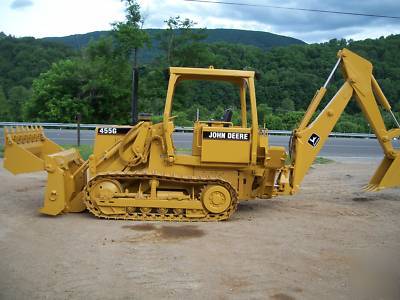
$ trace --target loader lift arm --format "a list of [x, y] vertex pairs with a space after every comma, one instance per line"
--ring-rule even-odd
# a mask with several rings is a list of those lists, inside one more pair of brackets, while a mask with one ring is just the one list
[[[284, 194], [297, 192], [304, 177], [332, 131], [339, 118], [353, 96], [357, 101], [384, 151], [385, 156], [368, 185], [366, 190], [378, 190], [388, 187], [400, 186], [400, 151], [393, 147], [392, 140], [400, 135], [400, 126], [391, 110], [391, 106], [379, 86], [372, 73], [372, 64], [366, 60], [347, 49], [344, 49], [338, 52], [338, 60], [324, 86], [317, 91], [306, 112], [298, 128], [293, 131], [290, 153], [292, 158], [292, 164], [284, 169], [279, 179], [280, 191]], [[326, 92], [326, 87], [340, 63], [341, 64], [345, 82], [336, 94], [311, 124], [311, 120]], [[391, 113], [398, 127], [388, 130], [385, 125], [378, 104]]]

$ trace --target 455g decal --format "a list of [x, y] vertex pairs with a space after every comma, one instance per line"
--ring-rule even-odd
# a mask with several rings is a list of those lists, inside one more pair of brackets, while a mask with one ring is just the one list
[[98, 129], [98, 134], [109, 135], [117, 134], [117, 128], [115, 127], [103, 127]]
[[129, 130], [133, 127], [126, 126], [128, 127], [102, 127], [98, 128], [97, 133], [100, 135], [114, 135], [125, 134], [129, 132]]

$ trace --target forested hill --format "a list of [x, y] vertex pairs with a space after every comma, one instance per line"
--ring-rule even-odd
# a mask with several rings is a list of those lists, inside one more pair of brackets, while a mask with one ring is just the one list
[[76, 51], [64, 45], [52, 42], [39, 40], [31, 37], [17, 38], [6, 35], [0, 31], [0, 121], [9, 120], [21, 120], [23, 117], [23, 108], [26, 101], [28, 101], [32, 94], [32, 81], [38, 77], [41, 73], [48, 71], [52, 64], [62, 59], [66, 59], [77, 55]]
[[52, 63], [72, 56], [77, 54], [74, 50], [58, 43], [36, 39], [32, 37], [17, 38], [5, 35], [4, 33], [0, 32], [0, 86], [7, 89], [16, 86], [21, 86], [29, 90], [33, 80], [43, 72], [48, 70]]
[[[206, 29], [205, 33], [207, 36], [204, 41], [205, 43], [224, 42], [235, 44], [240, 44], [254, 46], [264, 49], [268, 49], [277, 46], [285, 46], [295, 44], [306, 44], [303, 41], [290, 37], [275, 34], [267, 32], [232, 29]], [[84, 34], [78, 34], [61, 37], [49, 37], [43, 38], [43, 40], [63, 43], [73, 48], [78, 49], [84, 48], [92, 40], [96, 40], [102, 37], [108, 36], [111, 33], [108, 31], [97, 31]], [[165, 30], [161, 29], [145, 29], [144, 31], [148, 33], [155, 44], [154, 36], [161, 34]]]
[[[212, 43], [225, 42], [231, 44], [240, 44], [250, 46], [254, 46], [262, 49], [267, 50], [273, 47], [281, 46], [285, 46], [297, 44], [306, 44], [303, 41], [290, 37], [275, 34], [267, 32], [243, 30], [231, 29], [205, 29], [204, 33], [207, 37], [202, 41], [205, 43]], [[42, 40], [62, 43], [75, 49], [81, 49], [87, 46], [90, 41], [97, 40], [102, 37], [106, 37], [110, 35], [110, 31], [97, 31], [84, 34], [78, 34], [61, 37], [50, 37], [44, 38]], [[160, 53], [156, 36], [162, 35], [165, 30], [163, 29], [145, 29], [144, 31], [148, 33], [152, 42], [152, 46], [150, 48], [140, 52], [140, 58], [146, 62], [150, 61]], [[196, 28], [192, 30], [196, 32]]]

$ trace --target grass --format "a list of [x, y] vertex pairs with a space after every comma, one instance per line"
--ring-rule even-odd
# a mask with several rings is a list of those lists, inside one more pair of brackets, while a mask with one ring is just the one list
[[4, 148], [3, 144], [0, 144], [0, 158], [4, 157], [3, 156]]
[[333, 160], [327, 158], [321, 157], [317, 157], [314, 162], [314, 164], [328, 164], [334, 162]]
[[89, 156], [93, 153], [93, 146], [91, 145], [80, 145], [80, 147], [78, 147], [75, 145], [60, 145], [65, 149], [75, 148], [78, 149], [81, 155], [84, 160], [87, 160]]
[[[323, 157], [318, 157], [314, 160], [313, 164], [328, 164], [334, 162], [333, 160]], [[291, 158], [288, 156], [286, 159], [285, 163], [287, 164], [287, 165], [292, 163]]]
[[192, 152], [192, 148], [178, 148], [175, 150], [179, 153], [186, 154], [191, 154]]

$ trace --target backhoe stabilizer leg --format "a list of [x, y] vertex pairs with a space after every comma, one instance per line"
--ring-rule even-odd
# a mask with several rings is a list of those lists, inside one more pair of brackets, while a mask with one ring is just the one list
[[400, 187], [400, 152], [395, 158], [391, 158], [387, 156], [385, 156], [372, 178], [367, 186], [363, 187], [367, 191], [378, 191], [387, 188], [396, 187]]

